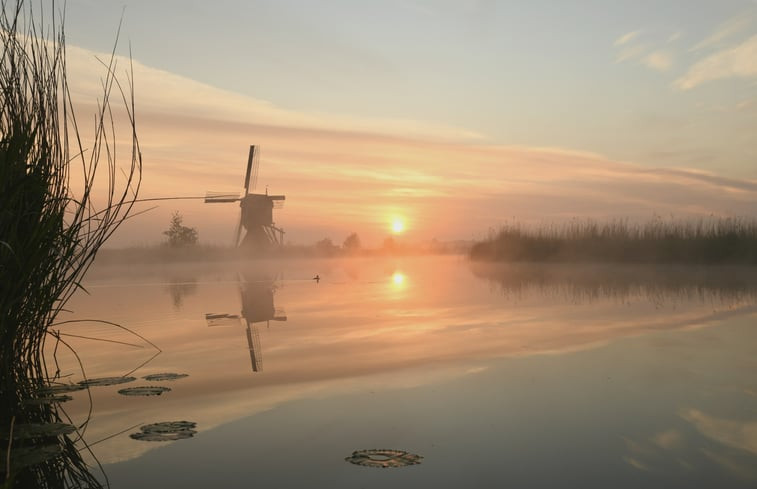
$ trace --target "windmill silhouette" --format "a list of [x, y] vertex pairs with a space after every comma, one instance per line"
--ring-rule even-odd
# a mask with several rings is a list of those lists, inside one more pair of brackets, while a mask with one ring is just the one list
[[274, 295], [277, 287], [274, 280], [258, 273], [247, 273], [239, 277], [242, 310], [241, 315], [221, 313], [206, 313], [205, 318], [209, 327], [226, 326], [238, 326], [242, 319], [246, 325], [246, 333], [252, 371], [257, 372], [262, 371], [262, 350], [260, 342], [259, 333], [256, 323], [265, 323], [270, 326], [270, 321], [287, 321], [286, 313], [282, 309], [274, 307]]
[[[279, 246], [283, 244], [283, 229], [276, 226], [273, 220], [273, 207], [280, 208], [285, 200], [285, 195], [268, 195], [267, 187], [265, 194], [250, 193], [255, 190], [259, 168], [259, 148], [251, 144], [249, 153], [244, 182], [244, 192], [242, 196], [212, 192], [206, 194], [205, 203], [217, 203], [240, 202], [241, 214], [236, 230], [234, 241], [234, 246], [258, 249], [267, 249], [273, 246]], [[244, 236], [240, 242], [242, 228], [246, 231]]]

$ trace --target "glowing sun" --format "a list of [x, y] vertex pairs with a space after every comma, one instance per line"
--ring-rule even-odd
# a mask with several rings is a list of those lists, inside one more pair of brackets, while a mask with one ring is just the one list
[[396, 234], [402, 233], [405, 229], [405, 225], [404, 221], [400, 218], [394, 218], [392, 221], [391, 226], [392, 232]]
[[404, 284], [405, 280], [405, 276], [403, 273], [399, 272], [395, 272], [392, 276], [392, 281], [395, 285], [396, 286], [400, 286]]

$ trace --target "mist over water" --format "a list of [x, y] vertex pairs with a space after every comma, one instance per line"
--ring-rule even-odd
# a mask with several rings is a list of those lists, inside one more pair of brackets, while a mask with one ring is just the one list
[[[87, 428], [87, 441], [105, 440], [92, 447], [114, 487], [151, 486], [205, 487], [222, 479], [226, 487], [247, 487], [251, 481], [268, 486], [363, 487], [459, 487], [580, 485], [587, 487], [750, 487], [757, 479], [757, 440], [752, 435], [757, 419], [756, 345], [757, 283], [750, 269], [555, 265], [479, 265], [459, 256], [408, 258], [364, 258], [168, 264], [144, 266], [99, 265], [88, 275], [87, 291], [72, 300], [70, 319], [102, 318], [125, 326], [129, 331], [100, 323], [71, 323], [59, 331], [80, 357], [88, 378], [132, 376], [138, 380], [122, 385], [91, 387], [92, 416]], [[424, 457], [419, 465], [381, 470], [347, 464], [344, 458], [360, 449], [398, 449]], [[67, 383], [84, 378], [76, 360], [62, 348], [55, 354]], [[89, 396], [79, 392], [64, 407], [74, 421], [88, 416]], [[135, 396], [118, 393], [127, 387], [166, 387], [159, 396]], [[150, 441], [153, 431], [171, 428], [171, 441]], [[182, 421], [187, 425], [151, 427], [154, 423]]]

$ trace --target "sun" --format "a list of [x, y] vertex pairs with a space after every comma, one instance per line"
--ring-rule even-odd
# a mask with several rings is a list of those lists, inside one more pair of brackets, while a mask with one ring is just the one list
[[392, 232], [396, 234], [402, 233], [405, 229], [405, 225], [404, 221], [400, 218], [396, 217], [397, 218], [393, 218], [391, 225]]
[[395, 286], [402, 286], [405, 282], [405, 276], [403, 273], [399, 272], [395, 272], [392, 276], [392, 281]]

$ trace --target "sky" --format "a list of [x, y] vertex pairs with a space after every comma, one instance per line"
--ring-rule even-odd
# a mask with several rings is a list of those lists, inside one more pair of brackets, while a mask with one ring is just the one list
[[[392, 233], [391, 221], [404, 220], [403, 238], [411, 241], [477, 239], [508, 222], [549, 223], [572, 219], [650, 219], [656, 216], [754, 216], [757, 211], [757, 8], [755, 0], [691, 1], [429, 1], [413, 0], [308, 2], [302, 1], [139, 1], [68, 0], [65, 14], [69, 76], [82, 119], [92, 112], [103, 67], [95, 60], [113, 49], [117, 28], [122, 20], [117, 52], [133, 59], [138, 129], [144, 164], [142, 198], [204, 194], [208, 191], [236, 192], [241, 189], [249, 144], [261, 146], [261, 160], [257, 191], [286, 195], [286, 205], [273, 216], [289, 242], [307, 244], [328, 236], [337, 244], [353, 231], [367, 244], [379, 244]], [[230, 244], [239, 210], [234, 204], [204, 204], [200, 201], [173, 201], [132, 219], [112, 238], [113, 245], [146, 245], [160, 241], [173, 211], [182, 212], [186, 225], [198, 228], [201, 243]]]

